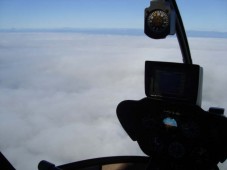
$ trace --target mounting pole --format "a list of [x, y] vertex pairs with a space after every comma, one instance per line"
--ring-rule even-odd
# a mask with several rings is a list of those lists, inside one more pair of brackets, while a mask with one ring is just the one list
[[177, 4], [175, 0], [166, 0], [169, 1], [172, 7], [175, 11], [176, 15], [176, 33], [177, 37], [180, 47], [183, 59], [183, 62], [186, 64], [193, 64], [192, 60], [189, 46], [186, 34], [183, 23], [179, 10]]

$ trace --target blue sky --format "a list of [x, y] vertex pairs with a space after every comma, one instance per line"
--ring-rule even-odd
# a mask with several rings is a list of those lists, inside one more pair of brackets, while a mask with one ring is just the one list
[[[143, 28], [143, 22], [144, 8], [149, 6], [150, 0], [0, 0], [0, 28], [63, 28], [67, 27], [72, 28]], [[187, 30], [212, 31], [216, 31], [227, 32], [227, 0], [177, 0], [185, 25]]]

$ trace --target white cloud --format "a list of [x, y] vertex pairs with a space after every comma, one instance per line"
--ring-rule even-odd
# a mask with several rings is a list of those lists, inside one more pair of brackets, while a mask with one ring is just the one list
[[[60, 33], [1, 33], [0, 46], [0, 135], [0, 149], [18, 170], [36, 169], [38, 162], [43, 159], [51, 161], [57, 165], [83, 159], [105, 156], [118, 155], [143, 155], [136, 143], [131, 141], [118, 122], [115, 111], [117, 104], [121, 101], [127, 99], [140, 99], [144, 97], [144, 60], [174, 61], [181, 62], [181, 56], [176, 39], [172, 38], [158, 41], [139, 36], [95, 35]], [[216, 106], [227, 108], [226, 100], [227, 92], [225, 88], [227, 81], [225, 68], [227, 49], [227, 39], [190, 38], [190, 44], [194, 61], [204, 67], [204, 98], [203, 107]]]

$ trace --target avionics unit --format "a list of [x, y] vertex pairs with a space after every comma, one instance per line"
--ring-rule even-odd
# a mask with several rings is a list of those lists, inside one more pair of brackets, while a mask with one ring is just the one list
[[185, 64], [177, 63], [164, 62], [146, 61], [145, 64], [145, 90], [146, 96], [151, 98], [170, 101], [174, 101], [183, 102], [191, 104], [195, 104], [199, 106], [201, 105], [202, 85], [202, 68], [198, 65]]

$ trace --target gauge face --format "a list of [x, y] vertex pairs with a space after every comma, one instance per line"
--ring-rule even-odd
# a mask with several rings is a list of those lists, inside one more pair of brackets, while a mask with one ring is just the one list
[[156, 10], [152, 12], [148, 15], [147, 22], [148, 26], [151, 31], [158, 34], [165, 32], [169, 25], [169, 18], [167, 13], [161, 10]]
[[190, 138], [194, 138], [198, 137], [200, 132], [199, 127], [196, 123], [192, 121], [190, 121], [182, 123], [181, 128], [183, 133], [185, 137]]
[[170, 156], [172, 156], [172, 157], [177, 159], [183, 157], [183, 156], [185, 153], [185, 149], [184, 145], [178, 142], [174, 142], [170, 144], [168, 150]]
[[163, 139], [159, 138], [161, 137], [155, 136], [153, 138], [152, 136], [149, 140], [149, 145], [150, 151], [152, 151], [151, 155], [152, 154], [160, 154], [158, 155], [162, 154], [164, 148], [164, 144]]

